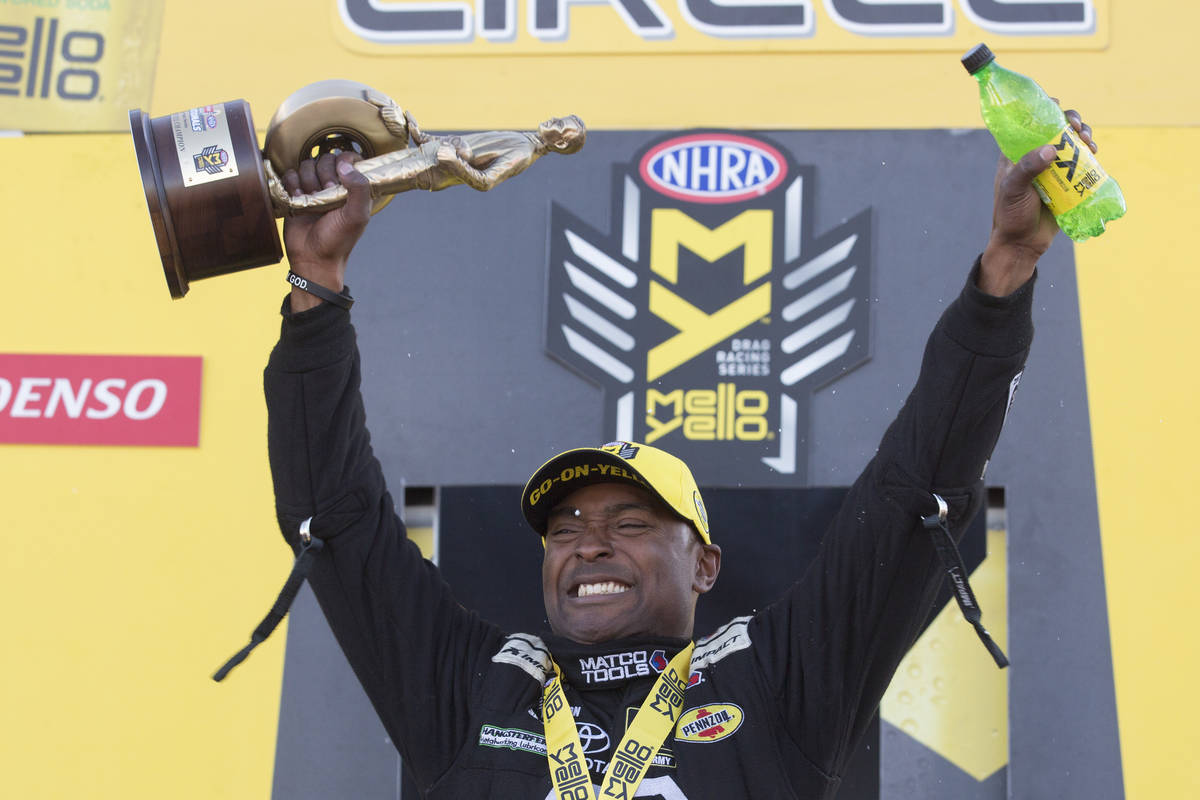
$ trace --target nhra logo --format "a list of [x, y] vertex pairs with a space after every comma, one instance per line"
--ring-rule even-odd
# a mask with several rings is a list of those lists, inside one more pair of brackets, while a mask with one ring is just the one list
[[196, 171], [213, 175], [221, 173], [223, 167], [229, 163], [229, 157], [227, 151], [217, 145], [208, 145], [200, 153], [193, 156]]
[[664, 138], [614, 168], [612, 233], [603, 234], [556, 203], [552, 207], [548, 304], [547, 351], [605, 388], [606, 433], [619, 440], [657, 445], [695, 466], [700, 484], [764, 486], [804, 484], [807, 464], [805, 422], [812, 393], [868, 358], [871, 232], [869, 207], [826, 232], [814, 233], [813, 185], [817, 168], [796, 165], [777, 144], [718, 130]]
[[639, 172], [649, 187], [668, 196], [696, 202], [719, 203], [736, 202], [766, 193], [777, 186], [785, 178], [786, 170], [782, 156], [774, 148], [744, 137], [725, 134], [703, 134], [672, 139], [652, 148], [642, 158]]

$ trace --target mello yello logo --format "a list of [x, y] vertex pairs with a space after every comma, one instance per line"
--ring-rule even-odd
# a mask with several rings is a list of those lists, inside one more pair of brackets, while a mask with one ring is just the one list
[[97, 67], [105, 52], [106, 44], [104, 35], [98, 31], [60, 28], [60, 19], [40, 16], [25, 25], [0, 25], [0, 97], [55, 98], [68, 101], [88, 101], [97, 99], [100, 92], [100, 74]]
[[605, 236], [557, 205], [552, 212], [547, 347], [553, 354], [606, 388], [606, 437], [656, 444], [695, 465], [699, 482], [710, 485], [794, 485], [805, 481], [802, 426], [812, 390], [866, 359], [870, 250], [869, 210], [824, 234], [814, 236], [806, 192], [814, 180], [815, 168], [795, 166], [777, 144], [742, 134], [718, 131], [668, 136], [641, 149], [616, 170], [622, 201], [613, 216], [620, 228]]
[[703, 441], [722, 440], [764, 441], [771, 434], [767, 414], [770, 408], [770, 398], [766, 391], [755, 389], [738, 391], [734, 382], [717, 384], [716, 389], [675, 390], [665, 394], [652, 387], [647, 391], [646, 410], [646, 423], [649, 429], [644, 441], [649, 445], [678, 429], [686, 439]]

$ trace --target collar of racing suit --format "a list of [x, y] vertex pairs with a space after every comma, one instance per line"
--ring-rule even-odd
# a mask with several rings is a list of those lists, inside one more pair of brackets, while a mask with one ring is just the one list
[[618, 688], [640, 680], [657, 677], [667, 665], [671, 658], [688, 644], [689, 640], [670, 637], [634, 637], [590, 645], [578, 643], [566, 638], [552, 634], [544, 634], [543, 639], [563, 673], [568, 685], [581, 690]]

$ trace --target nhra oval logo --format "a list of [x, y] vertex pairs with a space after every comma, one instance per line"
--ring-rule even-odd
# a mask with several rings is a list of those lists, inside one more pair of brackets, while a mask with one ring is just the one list
[[787, 175], [786, 163], [782, 155], [773, 147], [746, 137], [723, 133], [689, 135], [668, 140], [650, 149], [641, 160], [640, 173], [644, 181], [653, 189], [668, 196], [697, 203], [733, 203], [763, 195], [779, 185]]
[[733, 734], [740, 726], [744, 718], [744, 714], [741, 708], [735, 704], [715, 703], [690, 709], [681, 715], [676, 730], [676, 740], [682, 741], [708, 743], [717, 741]]

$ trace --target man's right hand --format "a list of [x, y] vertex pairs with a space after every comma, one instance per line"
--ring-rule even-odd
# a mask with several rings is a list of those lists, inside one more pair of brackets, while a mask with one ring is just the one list
[[[298, 169], [288, 171], [282, 176], [283, 184], [290, 195], [306, 194], [340, 184], [347, 188], [348, 196], [344, 206], [318, 215], [299, 215], [286, 219], [284, 227], [284, 240], [290, 269], [298, 275], [335, 292], [343, 289], [348, 256], [364, 231], [370, 216], [372, 203], [369, 180], [352, 166], [362, 157], [356, 153], [342, 153], [337, 155], [327, 154], [301, 163]], [[324, 301], [298, 288], [292, 288], [291, 307], [294, 313], [307, 310]]]

